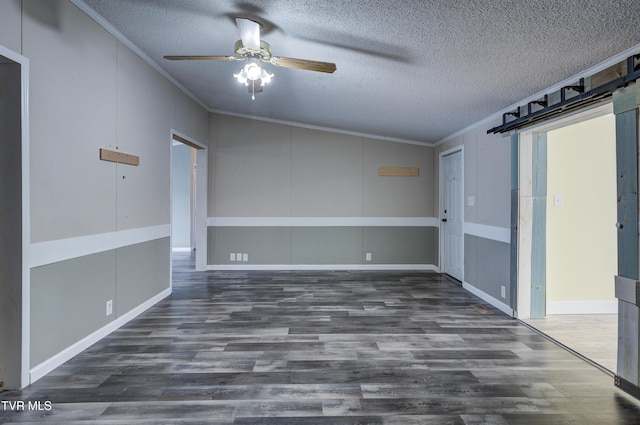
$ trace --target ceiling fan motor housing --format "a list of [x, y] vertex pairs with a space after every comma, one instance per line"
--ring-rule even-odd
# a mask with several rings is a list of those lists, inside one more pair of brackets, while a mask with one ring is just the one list
[[263, 61], [269, 62], [271, 58], [271, 50], [270, 45], [266, 42], [260, 39], [260, 49], [258, 50], [249, 48], [244, 46], [242, 40], [235, 41], [234, 49], [236, 56], [238, 60], [254, 57], [256, 57]]

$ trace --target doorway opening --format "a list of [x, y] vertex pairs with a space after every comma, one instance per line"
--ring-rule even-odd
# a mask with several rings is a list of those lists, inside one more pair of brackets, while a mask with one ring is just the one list
[[[611, 105], [605, 105], [567, 119], [535, 129], [530, 134], [537, 155], [532, 155], [531, 173], [545, 176], [532, 179], [542, 184], [533, 189], [530, 233], [521, 237], [531, 237], [531, 244], [544, 254], [544, 260], [532, 262], [531, 278], [528, 289], [520, 285], [519, 294], [526, 291], [531, 297], [528, 314], [519, 309], [518, 316], [525, 322], [581, 355], [613, 373], [616, 369], [617, 345], [617, 301], [614, 295], [614, 277], [617, 273], [616, 141], [615, 122]], [[526, 208], [520, 215], [527, 214]]]
[[441, 271], [460, 282], [464, 282], [464, 236], [463, 232], [464, 216], [464, 207], [463, 147], [457, 147], [441, 153], [439, 162], [440, 170], [440, 233]]
[[0, 222], [0, 390], [24, 388], [29, 382], [29, 343], [30, 339], [29, 326], [30, 309], [29, 304], [30, 287], [28, 250], [29, 244], [29, 135], [28, 116], [28, 59], [0, 46], [0, 141]]
[[181, 253], [181, 266], [202, 271], [207, 267], [207, 153], [206, 146], [175, 131], [171, 132], [171, 233], [172, 259], [175, 253]]
[[194, 233], [195, 197], [195, 170], [196, 160], [195, 149], [180, 142], [174, 141], [172, 147], [172, 212], [171, 216], [172, 238], [172, 251], [193, 251], [195, 247]]

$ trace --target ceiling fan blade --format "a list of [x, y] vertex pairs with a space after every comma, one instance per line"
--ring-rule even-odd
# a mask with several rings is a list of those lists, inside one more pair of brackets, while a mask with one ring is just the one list
[[284, 67], [306, 70], [329, 73], [333, 73], [337, 69], [336, 64], [332, 63], [308, 60], [291, 58], [279, 57], [272, 57], [269, 61], [274, 65]]
[[256, 22], [249, 19], [243, 18], [236, 18], [236, 22], [239, 30], [241, 39], [244, 46], [249, 49], [256, 50], [260, 50], [260, 24]]
[[169, 60], [232, 60], [237, 58], [234, 56], [227, 56], [217, 55], [211, 56], [201, 55], [203, 56], [197, 55], [191, 55], [189, 56], [164, 56], [164, 59]]

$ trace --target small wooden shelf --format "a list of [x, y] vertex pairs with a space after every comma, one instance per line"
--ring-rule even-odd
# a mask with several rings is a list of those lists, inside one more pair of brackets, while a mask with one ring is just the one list
[[415, 177], [419, 176], [419, 167], [379, 167], [379, 176], [396, 176]]
[[106, 161], [114, 162], [136, 166], [140, 165], [139, 164], [139, 156], [124, 153], [100, 148], [100, 159]]

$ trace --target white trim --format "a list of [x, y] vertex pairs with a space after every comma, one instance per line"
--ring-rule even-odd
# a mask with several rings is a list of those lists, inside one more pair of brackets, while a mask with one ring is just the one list
[[625, 60], [629, 57], [640, 52], [640, 43], [606, 60], [583, 71], [529, 97], [519, 102], [515, 103], [484, 119], [468, 126], [440, 140], [432, 145], [436, 147], [445, 143], [467, 132], [488, 124], [496, 120], [501, 120], [504, 113], [512, 111], [518, 107], [525, 105], [532, 101], [538, 100], [546, 94], [558, 91], [563, 87], [577, 82], [580, 78], [589, 77], [607, 68]]
[[487, 239], [505, 243], [510, 243], [511, 236], [510, 232], [510, 228], [506, 228], [502, 227], [487, 225], [475, 223], [465, 222], [463, 225], [463, 233]]
[[166, 237], [170, 237], [170, 224], [162, 225], [84, 236], [70, 238], [36, 243], [30, 245], [31, 255], [29, 265], [31, 268], [101, 252], [145, 242]]
[[171, 294], [171, 289], [169, 288], [155, 296], [123, 315], [114, 320], [98, 330], [34, 367], [30, 371], [30, 382], [33, 383], [83, 351], [136, 317], [157, 303]]
[[196, 150], [195, 197], [195, 210], [193, 227], [194, 231], [195, 257], [195, 264], [196, 270], [201, 271], [206, 270], [208, 251], [208, 231], [207, 227], [208, 213], [208, 203], [209, 195], [208, 188], [209, 182], [208, 175], [209, 165], [208, 160], [209, 152], [208, 148]]
[[190, 247], [172, 247], [172, 251], [175, 252], [190, 252], [194, 249]]
[[[439, 227], [442, 217], [441, 213], [444, 200], [444, 180], [442, 163], [444, 157], [460, 152], [461, 157], [462, 199], [461, 203], [462, 209], [463, 236], [462, 241], [462, 273], [461, 280], [464, 280], [464, 234], [465, 230], [464, 211], [465, 188], [464, 183], [465, 168], [464, 144], [460, 144], [439, 153], [438, 162], [438, 182], [439, 186], [438, 191], [438, 218], [436, 218], [438, 226]], [[444, 271], [444, 264], [443, 260], [444, 256], [444, 238], [443, 231], [438, 231], [439, 242], [438, 248], [439, 247], [438, 263], [439, 270]]]
[[211, 227], [339, 227], [350, 226], [359, 227], [370, 226], [425, 227], [439, 227], [439, 222], [437, 218], [433, 217], [209, 217], [206, 224]]
[[582, 314], [618, 314], [618, 300], [592, 300], [590, 301], [547, 301], [546, 306], [546, 315]]
[[29, 60], [20, 56], [22, 88], [21, 100], [22, 116], [22, 144], [21, 148], [22, 164], [22, 276], [22, 364], [21, 381], [24, 387], [29, 381], [30, 352], [31, 348], [30, 319], [30, 311], [31, 303], [30, 296], [31, 290], [29, 261], [31, 257], [31, 249], [30, 245], [31, 235], [30, 224], [31, 220], [30, 211], [31, 200], [30, 195], [30, 144], [29, 81]]
[[21, 388], [29, 385], [30, 341], [30, 270], [29, 266], [30, 250], [30, 141], [29, 108], [29, 59], [5, 47], [0, 44], [0, 55], [20, 65], [21, 73], [21, 157], [22, 176], [21, 178], [22, 198], [22, 287], [21, 314], [22, 318], [21, 343], [21, 361], [20, 384]]
[[439, 272], [438, 268], [434, 265], [430, 264], [336, 264], [332, 265], [324, 264], [287, 264], [277, 265], [267, 264], [261, 265], [257, 264], [255, 265], [208, 265], [206, 270], [219, 271], [269, 271], [274, 270], [279, 271], [314, 270], [365, 271], [370, 270], [374, 271], [379, 270], [406, 270], [429, 271]]
[[509, 306], [503, 302], [493, 297], [474, 286], [466, 282], [462, 283], [463, 288], [470, 292], [474, 295], [478, 297], [492, 305], [511, 317], [515, 317], [514, 314], [514, 310]]

